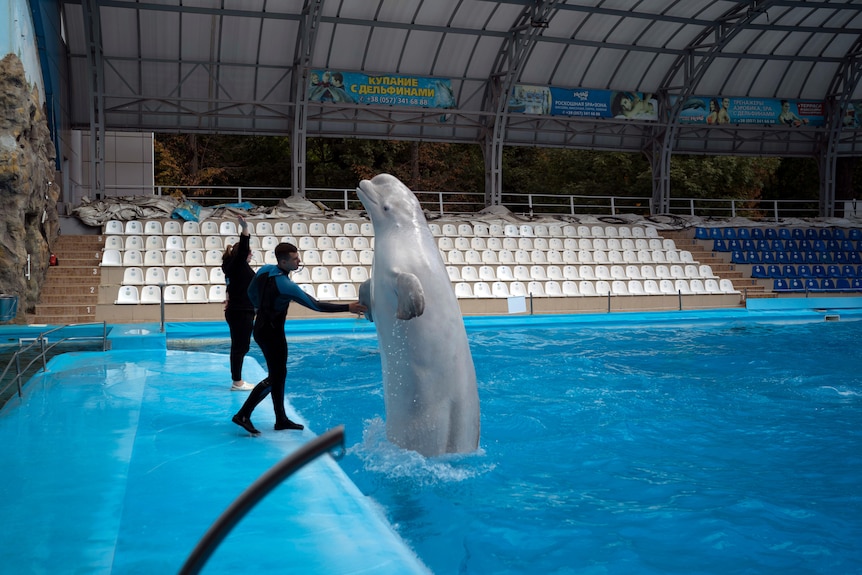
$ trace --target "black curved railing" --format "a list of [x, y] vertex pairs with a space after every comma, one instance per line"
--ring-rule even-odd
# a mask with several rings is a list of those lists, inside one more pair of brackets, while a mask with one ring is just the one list
[[190, 555], [178, 575], [190, 575], [199, 573], [211, 555], [238, 522], [259, 502], [285, 479], [297, 470], [317, 457], [338, 447], [344, 448], [344, 426], [340, 425], [310, 441], [267, 471], [238, 497], [213, 524], [204, 535]]

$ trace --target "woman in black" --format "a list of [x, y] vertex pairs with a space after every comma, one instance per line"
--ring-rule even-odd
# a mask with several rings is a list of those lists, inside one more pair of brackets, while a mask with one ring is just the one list
[[247, 222], [240, 216], [238, 220], [241, 231], [239, 242], [226, 248], [223, 255], [222, 268], [225, 275], [227, 298], [225, 304], [225, 318], [228, 324], [231, 338], [230, 365], [232, 381], [231, 391], [249, 391], [255, 386], [242, 380], [242, 370], [244, 359], [249, 350], [255, 315], [254, 307], [247, 294], [247, 289], [255, 273], [249, 264], [251, 258], [250, 239]]

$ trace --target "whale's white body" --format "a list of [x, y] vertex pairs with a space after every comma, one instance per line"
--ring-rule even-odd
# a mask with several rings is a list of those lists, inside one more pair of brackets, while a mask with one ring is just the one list
[[382, 173], [371, 180], [362, 180], [357, 192], [371, 219], [375, 230], [374, 258], [371, 277], [360, 290], [360, 300], [369, 307], [369, 317], [376, 325], [382, 364], [387, 436], [390, 442], [428, 456], [477, 450], [480, 430], [480, 411], [474, 366], [461, 313], [437, 245], [414, 194], [396, 178]]

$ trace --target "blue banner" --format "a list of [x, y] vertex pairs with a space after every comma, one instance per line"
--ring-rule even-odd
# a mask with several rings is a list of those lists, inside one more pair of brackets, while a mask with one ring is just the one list
[[683, 106], [680, 116], [680, 122], [686, 124], [704, 124], [711, 125], [734, 124], [754, 124], [765, 125], [776, 124], [794, 127], [809, 126], [823, 126], [825, 122], [825, 109], [823, 101], [793, 100], [784, 100], [768, 98], [739, 98], [695, 96], [688, 99]]
[[604, 90], [574, 89], [523, 85], [515, 85], [509, 104], [509, 111], [515, 113], [561, 116], [642, 120], [654, 121], [658, 119], [658, 102], [652, 95], [639, 92], [624, 92]]
[[369, 104], [433, 108], [455, 108], [455, 100], [450, 80], [396, 75], [388, 75], [374, 76], [358, 73], [324, 70], [312, 70], [309, 75], [308, 100], [318, 102]]

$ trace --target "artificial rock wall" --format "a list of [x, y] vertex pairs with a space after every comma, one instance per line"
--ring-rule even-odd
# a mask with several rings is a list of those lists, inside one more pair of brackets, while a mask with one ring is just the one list
[[37, 89], [27, 82], [23, 65], [16, 55], [8, 54], [0, 63], [0, 294], [14, 295], [18, 297], [18, 321], [38, 302], [41, 287], [46, 275], [51, 248], [59, 235], [59, 223], [57, 205], [60, 189], [55, 180], [55, 150]]

